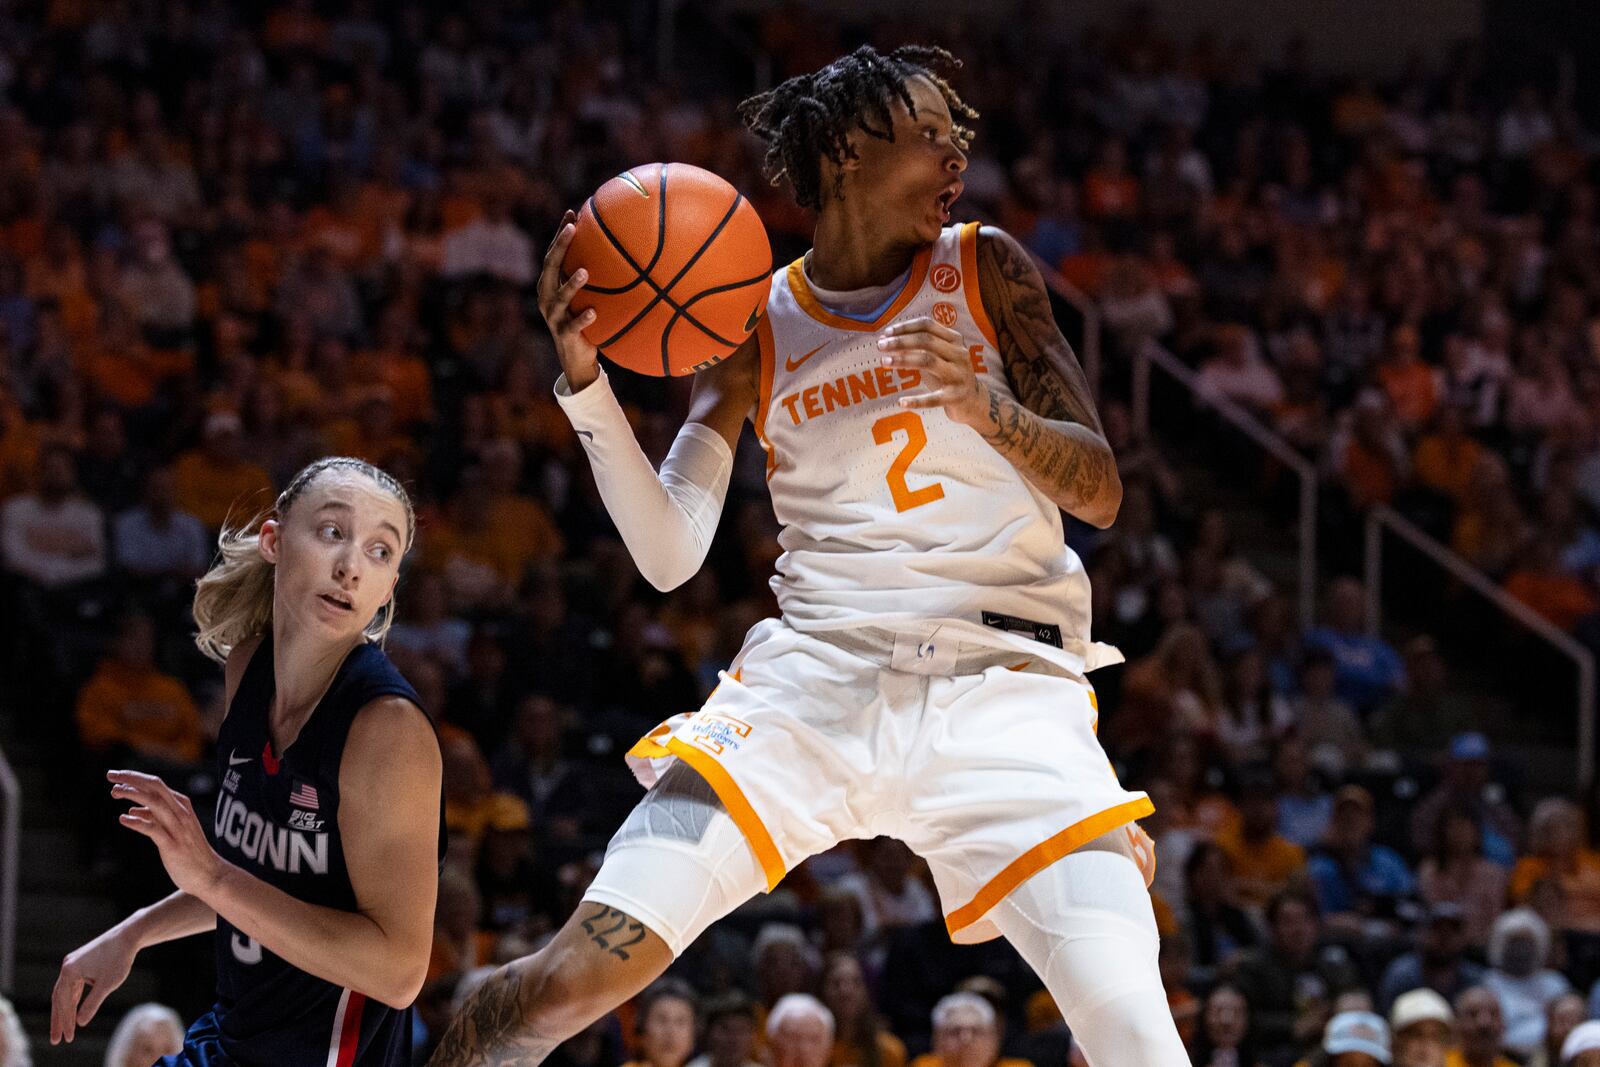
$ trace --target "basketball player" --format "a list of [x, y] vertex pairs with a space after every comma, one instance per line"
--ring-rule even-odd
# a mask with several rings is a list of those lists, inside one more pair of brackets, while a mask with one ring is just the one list
[[580, 909], [543, 950], [498, 970], [467, 1003], [431, 1061], [436, 1066], [537, 1063], [565, 1038], [644, 987], [713, 922], [842, 838], [897, 836], [929, 861], [956, 942], [1006, 936], [1041, 975], [1095, 1067], [1165, 1067], [1187, 1063], [1156, 969], [1158, 939], [1147, 888], [1148, 842], [1132, 823], [1153, 810], [1147, 796], [1122, 789], [1096, 739], [1096, 700], [1084, 674], [1121, 656], [1089, 641], [1089, 580], [1065, 544], [1058, 508], [1102, 528], [1116, 517], [1122, 487], [1081, 370], [1055, 323], [1039, 275], [1016, 240], [996, 229], [948, 225], [965, 166], [968, 109], [938, 74], [956, 64], [943, 49], [902, 48], [885, 57], [866, 46], [813, 74], [794, 78], [741, 106], [746, 124], [768, 144], [767, 162], [818, 215], [812, 251], [775, 275], [766, 314], [744, 347], [695, 378], [689, 416], [658, 475], [640, 449], [582, 331], [594, 315], [567, 310], [587, 273], [560, 282], [560, 265], [573, 233], [570, 212], [548, 254], [539, 292], [565, 371], [556, 393], [583, 441], [606, 505], [643, 574], [663, 590], [687, 580], [700, 567], [718, 520], [742, 423], [749, 418], [764, 448], [783, 552], [773, 582], [783, 617], [758, 623], [704, 708], [652, 730], [629, 755], [649, 793], [617, 833]]
[[220, 795], [209, 836], [187, 798], [151, 775], [112, 770], [112, 795], [134, 804], [119, 820], [154, 841], [177, 892], [131, 916], [66, 957], [53, 993], [51, 1041], [69, 1041], [127, 976], [140, 947], [215, 929], [218, 1002], [190, 1026], [183, 1049], [163, 1064], [410, 1065], [411, 1008], [428, 966], [441, 845], [441, 759], [435, 734], [413, 691], [378, 646], [394, 615], [393, 590], [415, 527], [407, 494], [391, 476], [358, 459], [330, 458], [311, 464], [292, 480], [257, 533], [224, 530], [219, 562], [199, 581], [194, 603], [200, 649], [225, 664], [226, 715], [217, 744]]

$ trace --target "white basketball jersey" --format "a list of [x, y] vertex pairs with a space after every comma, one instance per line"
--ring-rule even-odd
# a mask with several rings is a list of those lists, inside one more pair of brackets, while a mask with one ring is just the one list
[[1013, 397], [979, 292], [976, 261], [977, 224], [946, 228], [936, 242], [917, 254], [904, 289], [873, 322], [837, 316], [815, 299], [799, 260], [777, 273], [759, 330], [761, 388], [753, 425], [768, 455], [768, 478], [783, 551], [772, 584], [784, 616], [798, 631], [820, 631], [872, 626], [901, 630], [936, 623], [960, 641], [1013, 648], [1078, 673], [1121, 659], [1114, 649], [1090, 644], [1090, 585], [1078, 556], [1065, 545], [1058, 508], [974, 430], [950, 419], [942, 409], [907, 410], [896, 404], [901, 396], [927, 391], [920, 370], [884, 368], [876, 340], [892, 322], [926, 316], [961, 331], [975, 369], [990, 390]]

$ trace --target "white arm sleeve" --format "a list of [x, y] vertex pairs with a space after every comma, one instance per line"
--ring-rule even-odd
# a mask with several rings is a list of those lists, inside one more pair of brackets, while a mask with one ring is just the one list
[[666, 592], [691, 578], [702, 565], [717, 527], [731, 475], [733, 455], [726, 441], [709, 426], [689, 422], [681, 428], [658, 475], [641, 449], [602, 368], [596, 381], [576, 394], [571, 392], [564, 374], [557, 379], [555, 396], [578, 434], [591, 463], [600, 495], [641, 573], [655, 588]]

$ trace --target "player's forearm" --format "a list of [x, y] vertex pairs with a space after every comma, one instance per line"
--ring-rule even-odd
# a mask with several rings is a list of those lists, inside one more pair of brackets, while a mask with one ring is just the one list
[[984, 417], [974, 428], [1062, 510], [1098, 528], [1107, 528], [1115, 520], [1122, 499], [1122, 488], [1112, 451], [1102, 435], [1089, 427], [1072, 421], [1047, 419], [1027, 409], [1014, 400], [983, 387], [986, 394]]
[[558, 382], [557, 398], [579, 435], [593, 471], [600, 496], [641, 574], [656, 588], [666, 592], [693, 577], [703, 563], [717, 527], [732, 471], [732, 453], [723, 437], [702, 423], [690, 422], [681, 429], [658, 473], [644, 454], [603, 375], [585, 389], [563, 393]]
[[139, 950], [158, 944], [216, 929], [216, 913], [208, 904], [191, 894], [180, 890], [159, 901], [133, 913], [120, 924], [123, 932]]
[[403, 937], [386, 930], [368, 915], [311, 904], [287, 894], [234, 865], [224, 863], [221, 875], [207, 894], [215, 912], [252, 939], [296, 967], [338, 985], [345, 986], [399, 1009], [409, 1005], [420, 990], [427, 968], [430, 945], [426, 936]]

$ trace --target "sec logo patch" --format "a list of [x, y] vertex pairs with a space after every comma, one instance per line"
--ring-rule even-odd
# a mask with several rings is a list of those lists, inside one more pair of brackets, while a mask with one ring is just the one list
[[939, 264], [932, 269], [930, 279], [933, 286], [937, 291], [945, 293], [953, 292], [960, 286], [961, 278], [959, 270], [948, 264]]
[[932, 317], [940, 324], [947, 327], [953, 327], [957, 320], [957, 311], [953, 304], [941, 301], [935, 304], [932, 309]]

